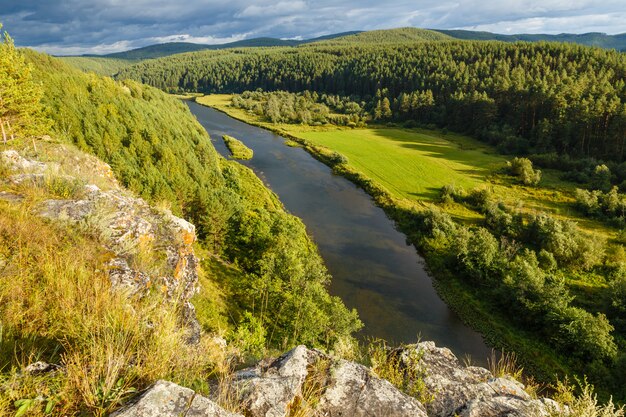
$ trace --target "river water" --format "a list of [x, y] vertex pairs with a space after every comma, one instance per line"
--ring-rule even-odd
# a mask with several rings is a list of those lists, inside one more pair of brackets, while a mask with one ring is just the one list
[[315, 159], [302, 149], [284, 146], [285, 139], [269, 131], [241, 122], [213, 109], [188, 101], [189, 108], [209, 134], [217, 151], [227, 158], [229, 153], [222, 140], [222, 135], [227, 134], [237, 138], [254, 151], [254, 158], [242, 163], [251, 168], [278, 196], [288, 211], [302, 219], [316, 244], [333, 278], [330, 288], [331, 294], [339, 296], [348, 307], [357, 309], [365, 326], [359, 335], [386, 339], [391, 342], [414, 342], [418, 339], [435, 341], [437, 345], [449, 347], [460, 358], [470, 355], [474, 363], [484, 365], [491, 349], [486, 346], [480, 334], [467, 327], [444, 303], [433, 288], [432, 281], [414, 247], [407, 245], [405, 236], [394, 228], [394, 224], [366, 193], [345, 178], [332, 174], [331, 169]]

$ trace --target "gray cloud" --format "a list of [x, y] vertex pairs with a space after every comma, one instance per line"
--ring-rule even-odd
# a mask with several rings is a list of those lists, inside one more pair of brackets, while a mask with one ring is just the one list
[[231, 0], [227, 2], [212, 0], [189, 0], [178, 2], [168, 0], [0, 0], [0, 20], [20, 46], [28, 46], [56, 54], [107, 53], [167, 41], [184, 41], [200, 43], [220, 43], [260, 36], [269, 36], [283, 38], [307, 38], [338, 32], [409, 26], [446, 29], [458, 28], [494, 31], [501, 33], [580, 33], [592, 31], [611, 33], [626, 33], [626, 6], [623, 0], [505, 0], [488, 2], [484, 0], [396, 0], [389, 1], [357, 0]]

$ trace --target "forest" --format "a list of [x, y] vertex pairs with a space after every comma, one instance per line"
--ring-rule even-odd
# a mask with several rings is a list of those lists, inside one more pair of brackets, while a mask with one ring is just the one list
[[306, 91], [352, 97], [352, 101], [364, 102], [373, 117], [376, 109], [388, 101], [390, 110], [376, 118], [378, 122], [407, 121], [447, 128], [483, 138], [506, 152], [518, 154], [544, 154], [553, 152], [578, 158], [586, 157], [621, 163], [626, 157], [626, 59], [623, 53], [569, 44], [439, 41], [435, 42], [392, 43], [380, 44], [373, 42], [314, 44], [295, 48], [239, 49], [182, 54], [144, 62], [122, 69], [116, 77], [120, 79], [130, 78], [170, 92], [192, 91], [210, 93], [252, 90], [302, 92]]

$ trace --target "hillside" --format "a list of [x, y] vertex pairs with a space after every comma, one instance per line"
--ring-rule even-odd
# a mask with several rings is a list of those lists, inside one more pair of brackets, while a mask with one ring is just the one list
[[[303, 45], [296, 48], [251, 48], [240, 50], [204, 51], [147, 61], [123, 69], [118, 75], [118, 79], [131, 78], [170, 92], [228, 93], [259, 89], [268, 91], [285, 90], [291, 92], [315, 91], [319, 96], [335, 95], [349, 97], [374, 120], [413, 121], [447, 128], [479, 137], [510, 153], [559, 153], [574, 157], [589, 157], [622, 163], [626, 157], [626, 147], [623, 134], [625, 122], [623, 82], [626, 77], [626, 57], [618, 52], [562, 43], [508, 43], [469, 41], [431, 42], [402, 42], [366, 41], [391, 32], [380, 32], [373, 35], [359, 34], [365, 41], [354, 47], [354, 43], [339, 40]], [[422, 32], [409, 31], [411, 37]]]
[[88, 56], [68, 56], [66, 57], [59, 57], [57, 58], [76, 68], [84, 72], [93, 72], [99, 75], [112, 76], [119, 72], [121, 69], [139, 62], [139, 60], [129, 59], [122, 59]]
[[[304, 40], [286, 39], [282, 39], [267, 37], [254, 38], [220, 44], [199, 44], [184, 42], [173, 42], [151, 45], [126, 51], [101, 55], [84, 55], [80, 57], [60, 57], [63, 59], [67, 59], [73, 64], [76, 62], [81, 69], [85, 68], [90, 69], [84, 62], [89, 62], [89, 59], [106, 59], [123, 60], [121, 61], [103, 61], [106, 62], [115, 62], [132, 61], [157, 58], [182, 53], [199, 51], [204, 50], [214, 50], [240, 48], [274, 47], [287, 46], [294, 46], [338, 38], [353, 35], [359, 32], [343, 32]], [[72, 59], [76, 59], [73, 63]]]
[[385, 43], [424, 42], [452, 40], [452, 38], [447, 35], [435, 31], [410, 27], [392, 29], [368, 31], [361, 32], [345, 36], [339, 36], [332, 39], [326, 40], [322, 43], [333, 44], [361, 44], [376, 43], [376, 44]]
[[[19, 77], [14, 84], [16, 97], [28, 93], [27, 101], [14, 100], [2, 106], [3, 128], [11, 126], [0, 165], [2, 226], [0, 275], [11, 279], [0, 280], [0, 415], [18, 407], [43, 409], [50, 407], [60, 414], [104, 414], [130, 395], [160, 377], [194, 386], [227, 364], [216, 362], [214, 333], [227, 338], [242, 357], [257, 357], [272, 349], [284, 349], [301, 343], [321, 347], [352, 339], [350, 335], [361, 326], [356, 314], [326, 292], [330, 277], [302, 222], [284, 211], [279, 201], [248, 168], [218, 156], [208, 136], [182, 102], [150, 87], [81, 73], [56, 58], [24, 50], [28, 63], [9, 41], [1, 45], [0, 74]], [[17, 377], [32, 358], [61, 365], [69, 371], [31, 381]], [[196, 369], [186, 354], [205, 354]], [[45, 301], [46, 292], [64, 291], [54, 302]], [[129, 317], [125, 297], [131, 297], [136, 316]], [[107, 367], [107, 354], [115, 356], [120, 367]], [[125, 290], [110, 293], [111, 284]], [[170, 307], [158, 307], [166, 300], [173, 301]], [[275, 259], [271, 267], [260, 260]], [[32, 400], [42, 394], [47, 402]]]
[[534, 42], [561, 42], [572, 43], [609, 49], [626, 50], [626, 34], [610, 35], [601, 33], [567, 34], [552, 35], [544, 34], [521, 34], [507, 35], [488, 32], [462, 30], [424, 29], [406, 27], [402, 28], [368, 31], [357, 31], [337, 33], [304, 40], [282, 39], [267, 37], [255, 38], [215, 45], [198, 44], [186, 42], [173, 42], [151, 45], [126, 51], [101, 55], [91, 55], [59, 57], [83, 71], [92, 71], [101, 75], [113, 75], [123, 68], [142, 60], [159, 58], [182, 53], [213, 50], [240, 48], [287, 47], [315, 43], [342, 44], [416, 42], [429, 41], [442, 41], [456, 39], [467, 40], [515, 42], [519, 41]]
[[608, 35], [604, 33], [595, 33], [573, 34], [565, 33], [556, 35], [546, 34], [517, 34], [507, 35], [481, 31], [457, 30], [450, 30], [432, 29], [435, 31], [449, 36], [453, 38], [467, 40], [478, 40], [487, 41], [492, 40], [508, 42], [515, 42], [519, 41], [532, 42], [559, 42], [574, 43], [589, 46], [599, 47], [607, 49], [615, 49], [619, 51], [626, 50], [626, 33], [614, 35]]

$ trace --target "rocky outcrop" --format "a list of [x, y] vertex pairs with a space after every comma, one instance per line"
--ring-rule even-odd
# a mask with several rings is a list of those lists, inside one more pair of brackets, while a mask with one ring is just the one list
[[471, 366], [462, 366], [457, 358], [449, 349], [436, 347], [433, 342], [424, 342], [404, 348], [399, 352], [404, 359], [416, 353], [420, 360], [415, 364], [410, 365], [419, 367], [423, 375], [426, 388], [432, 399], [426, 406], [428, 415], [445, 417], [450, 416], [470, 417], [481, 416], [487, 417], [494, 416], [527, 416], [531, 417], [548, 416], [554, 409], [557, 404], [547, 400], [533, 400], [529, 394], [524, 391], [524, 386], [517, 381], [507, 378], [496, 378], [487, 369]]
[[37, 173], [41, 173], [45, 171], [47, 167], [46, 164], [41, 162], [27, 159], [21, 156], [17, 151], [13, 150], [3, 151], [0, 155], [0, 161], [11, 170], [31, 172]]
[[[93, 184], [83, 185], [86, 177], [77, 177], [60, 173], [59, 163], [48, 164], [24, 158], [15, 151], [11, 150], [0, 153], [0, 160], [13, 174], [8, 177], [9, 184], [20, 187], [29, 184], [35, 187], [44, 187], [57, 181], [65, 182], [71, 185], [75, 198], [45, 200], [35, 210], [38, 215], [55, 221], [71, 223], [83, 228], [85, 232], [95, 236], [110, 253], [110, 258], [106, 265], [114, 288], [123, 288], [134, 294], [142, 294], [153, 288], [160, 289], [169, 299], [182, 303], [182, 319], [189, 329], [189, 341], [194, 342], [199, 339], [200, 327], [196, 320], [194, 307], [189, 301], [197, 290], [197, 272], [198, 260], [194, 254], [192, 246], [196, 239], [195, 226], [167, 211], [155, 209], [142, 199], [134, 197], [112, 180], [110, 167], [92, 157], [80, 156], [75, 157], [88, 162], [93, 170], [88, 178], [99, 179], [111, 189], [105, 190]], [[20, 202], [20, 194], [6, 193], [0, 196], [5, 201]], [[80, 168], [72, 167], [69, 171], [80, 172]]]
[[122, 410], [112, 414], [111, 417], [243, 417], [242, 415], [229, 412], [225, 410], [214, 402], [196, 393], [190, 389], [182, 387], [170, 382], [164, 381], [158, 381], [135, 401]]
[[[449, 349], [436, 347], [433, 342], [425, 342], [390, 351], [389, 355], [399, 359], [405, 367], [416, 367], [419, 372], [408, 372], [407, 375], [418, 375], [426, 391], [421, 397], [429, 399], [424, 404], [404, 393], [387, 381], [378, 377], [366, 366], [353, 362], [332, 357], [317, 350], [299, 346], [276, 359], [260, 361], [256, 366], [236, 372], [230, 381], [212, 387], [213, 401], [228, 397], [246, 417], [287, 417], [291, 416], [336, 417], [372, 417], [376, 416], [395, 417], [409, 416], [416, 417], [533, 417], [567, 415], [567, 410], [550, 399], [532, 399], [522, 384], [512, 379], [495, 377], [485, 368], [463, 366]], [[172, 383], [158, 382], [135, 403], [115, 417], [140, 417], [156, 415], [232, 415], [228, 414], [215, 414], [216, 403]]]
[[298, 413], [305, 415], [328, 416], [352, 416], [356, 417], [373, 416], [426, 416], [425, 409], [416, 399], [404, 394], [387, 381], [377, 377], [365, 366], [344, 360], [332, 358], [316, 350], [310, 350], [303, 346], [299, 346], [277, 359], [236, 373], [233, 381], [228, 388], [238, 397], [245, 415], [255, 417], [281, 417]]

